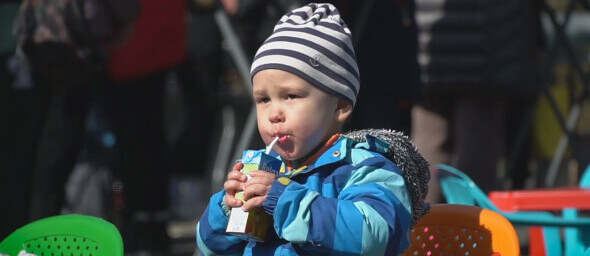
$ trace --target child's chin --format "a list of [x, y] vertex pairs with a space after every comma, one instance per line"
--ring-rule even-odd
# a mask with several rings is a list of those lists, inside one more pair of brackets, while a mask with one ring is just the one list
[[281, 154], [280, 153], [281, 159], [291, 161], [296, 160], [296, 158], [290, 155], [287, 155]]
[[291, 161], [299, 159], [298, 158], [298, 156], [294, 154], [287, 152], [282, 151], [280, 152], [276, 152], [281, 156], [282, 160], [287, 160]]

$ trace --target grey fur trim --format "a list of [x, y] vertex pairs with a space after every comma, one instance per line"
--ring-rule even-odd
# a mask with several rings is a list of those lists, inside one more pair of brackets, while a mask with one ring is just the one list
[[422, 156], [409, 138], [401, 132], [387, 129], [363, 129], [349, 132], [344, 135], [357, 141], [362, 142], [366, 141], [365, 136], [371, 135], [389, 143], [390, 152], [385, 157], [392, 161], [401, 169], [412, 203], [412, 225], [422, 218], [424, 214], [428, 212], [430, 206], [425, 202], [425, 198], [428, 191], [428, 182], [430, 178], [429, 164]]

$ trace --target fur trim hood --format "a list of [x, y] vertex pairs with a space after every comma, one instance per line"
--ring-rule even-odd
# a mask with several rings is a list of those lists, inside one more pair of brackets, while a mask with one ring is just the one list
[[424, 200], [428, 191], [428, 183], [430, 179], [429, 163], [424, 159], [410, 139], [401, 132], [387, 129], [363, 129], [349, 132], [344, 135], [359, 142], [365, 142], [365, 135], [371, 135], [389, 143], [389, 151], [385, 156], [399, 167], [401, 171], [412, 202], [412, 219], [414, 224], [421, 219], [424, 214], [428, 212], [429, 206]]

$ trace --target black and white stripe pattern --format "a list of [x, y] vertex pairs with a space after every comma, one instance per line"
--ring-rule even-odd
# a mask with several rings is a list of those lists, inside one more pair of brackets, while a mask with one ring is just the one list
[[312, 3], [293, 10], [284, 15], [276, 25], [272, 34], [257, 51], [251, 69], [251, 79], [258, 72], [265, 69], [279, 69], [290, 72], [304, 79], [323, 90], [340, 98], [354, 105], [360, 88], [358, 68], [351, 40], [351, 34], [346, 24], [341, 18], [337, 9], [331, 4], [322, 4]]

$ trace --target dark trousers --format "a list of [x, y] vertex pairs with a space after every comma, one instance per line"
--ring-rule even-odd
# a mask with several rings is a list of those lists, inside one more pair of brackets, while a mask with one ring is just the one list
[[[504, 152], [506, 143], [505, 131], [506, 123], [506, 98], [481, 95], [458, 96], [450, 95], [430, 95], [412, 109], [412, 138], [418, 149], [425, 158], [431, 165], [431, 170], [437, 164], [443, 163], [450, 164], [464, 172], [481, 188], [486, 192], [499, 188], [498, 169], [498, 161]], [[438, 185], [435, 177], [433, 174], [429, 187], [429, 194], [426, 201], [435, 203], [441, 201]]]
[[2, 122], [0, 126], [0, 204], [9, 210], [0, 211], [0, 240], [15, 230], [28, 222], [28, 210], [30, 198], [29, 186], [34, 153], [33, 147], [36, 128], [40, 125], [29, 117], [36, 115], [34, 95], [33, 91], [28, 89], [17, 90], [13, 88], [14, 77], [7, 68], [6, 62], [12, 57], [12, 53], [2, 53], [0, 57], [0, 115]]
[[113, 168], [115, 177], [119, 178], [123, 183], [124, 204], [122, 214], [123, 219], [122, 228], [126, 250], [145, 249], [165, 249], [166, 238], [164, 220], [158, 220], [156, 215], [165, 211], [168, 206], [168, 185], [170, 173], [164, 167], [163, 98], [166, 73], [162, 72], [135, 79], [108, 85], [105, 91], [105, 106], [115, 135], [117, 139], [117, 154]]
[[77, 160], [83, 141], [85, 122], [91, 102], [91, 87], [89, 83], [66, 87], [52, 87], [44, 86], [42, 81], [36, 81], [37, 98], [40, 106], [41, 122], [39, 135], [37, 140], [31, 184], [31, 198], [29, 214], [30, 219], [33, 220], [53, 215], [59, 214], [64, 202], [64, 188], [67, 180]]

